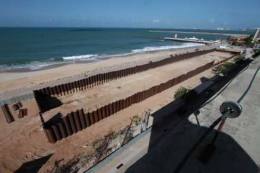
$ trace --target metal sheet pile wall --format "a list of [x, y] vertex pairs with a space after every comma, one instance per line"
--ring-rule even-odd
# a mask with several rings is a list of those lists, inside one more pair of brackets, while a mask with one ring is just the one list
[[54, 143], [57, 141], [67, 137], [82, 130], [103, 119], [132, 105], [133, 104], [138, 103], [169, 88], [202, 72], [214, 66], [214, 61], [206, 64], [182, 75], [169, 80], [165, 82], [158, 85], [152, 87], [148, 89], [134, 94], [124, 99], [119, 100], [111, 103], [91, 112], [84, 112], [83, 109], [72, 112], [63, 117], [60, 121], [44, 127], [44, 130], [49, 142]]
[[205, 54], [210, 52], [215, 51], [215, 49], [211, 49], [209, 50], [205, 50], [194, 52], [183, 54], [172, 56], [168, 58], [159, 61], [151, 62], [145, 64], [116, 71], [113, 71], [105, 73], [97, 74], [93, 76], [83, 79], [69, 83], [58, 85], [51, 87], [47, 87], [36, 91], [52, 96], [56, 96], [57, 97], [73, 93], [79, 91], [105, 83], [112, 80], [124, 77], [130, 75], [134, 74], [154, 68], [172, 63], [179, 61], [185, 60], [191, 58]]

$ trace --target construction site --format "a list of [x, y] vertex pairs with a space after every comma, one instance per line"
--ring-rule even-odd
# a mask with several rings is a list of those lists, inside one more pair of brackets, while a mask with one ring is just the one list
[[[199, 49], [195, 49], [174, 54], [170, 53], [166, 58], [153, 59], [142, 62], [137, 65], [118, 68], [113, 71], [108, 71], [65, 83], [47, 86], [33, 90], [33, 96], [23, 100], [21, 99], [12, 103], [6, 103], [1, 106], [0, 119], [1, 138], [0, 148], [1, 172], [12, 172], [16, 170], [22, 171], [30, 161], [43, 159], [44, 164], [32, 163], [32, 169], [39, 169], [39, 172], [50, 172], [69, 169], [74, 166], [76, 171], [81, 167], [87, 170], [96, 164], [140, 133], [154, 124], [152, 114], [170, 103], [174, 100], [174, 94], [182, 85], [191, 89], [201, 84], [208, 85], [214, 82], [210, 79], [215, 76], [215, 69], [225, 63], [231, 61], [240, 57], [239, 52], [234, 51], [220, 50], [206, 46]], [[179, 102], [179, 106], [185, 103]], [[138, 128], [141, 124], [142, 128]]]

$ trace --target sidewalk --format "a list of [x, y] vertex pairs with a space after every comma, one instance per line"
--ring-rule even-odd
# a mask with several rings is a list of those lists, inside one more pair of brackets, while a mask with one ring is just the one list
[[[207, 129], [210, 124], [220, 116], [219, 107], [223, 102], [228, 100], [235, 101], [241, 96], [248, 86], [256, 70], [260, 65], [260, 58], [258, 58], [243, 72], [236, 77], [222, 93], [211, 102], [202, 108], [199, 117], [198, 116], [200, 125], [197, 124], [195, 117], [191, 115], [188, 120], [175, 119], [165, 124], [160, 124], [160, 128], [153, 127], [136, 138], [89, 171], [87, 173], [94, 172], [127, 172], [131, 173], [136, 172], [140, 173], [145, 172], [158, 172], [162, 173], [167, 172], [208, 172], [254, 172], [258, 172], [260, 161], [260, 135], [258, 135], [260, 130], [260, 73], [258, 73], [252, 86], [247, 94], [242, 101], [243, 113], [239, 118], [227, 120], [222, 133], [219, 136], [215, 144], [216, 148], [215, 153], [207, 164], [202, 163], [198, 161], [198, 157], [206, 144], [210, 141], [212, 134], [207, 138], [191, 156], [180, 171], [175, 170], [180, 164], [186, 154], [198, 139]], [[156, 142], [150, 142], [160, 135]]]

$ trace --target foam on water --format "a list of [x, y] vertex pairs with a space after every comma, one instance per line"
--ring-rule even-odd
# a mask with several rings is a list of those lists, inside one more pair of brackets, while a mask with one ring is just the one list
[[51, 66], [55, 66], [65, 64], [67, 64], [71, 62], [85, 62], [98, 59], [101, 60], [107, 58], [125, 56], [142, 53], [149, 52], [160, 51], [164, 50], [177, 49], [183, 48], [194, 47], [202, 46], [204, 44], [192, 43], [183, 43], [185, 44], [177, 45], [159, 46], [149, 47], [145, 47], [141, 49], [135, 49], [130, 52], [126, 53], [118, 54], [105, 55], [91, 54], [82, 55], [68, 56], [57, 59], [49, 59], [49, 61], [34, 61], [30, 63], [26, 64], [22, 64], [4, 65], [0, 65], [0, 73], [1, 71], [22, 70], [29, 70], [33, 71], [42, 69], [47, 68]]
[[72, 56], [62, 57], [63, 60], [66, 61], [83, 60], [93, 59], [99, 55], [95, 54], [85, 54], [87, 55], [82, 55]]
[[192, 43], [185, 43], [181, 45], [175, 45], [165, 46], [149, 47], [145, 47], [142, 49], [135, 49], [131, 51], [134, 53], [149, 52], [163, 50], [176, 49], [183, 48], [194, 47], [201, 46], [204, 44]]
[[58, 65], [60, 65], [64, 62], [57, 62], [59, 61], [53, 62], [45, 62], [36, 61], [26, 64], [22, 64], [16, 65], [18, 64], [8, 65], [0, 65], [0, 72], [6, 71], [19, 70], [25, 70], [25, 71], [29, 70], [33, 71], [43, 69], [48, 67]]

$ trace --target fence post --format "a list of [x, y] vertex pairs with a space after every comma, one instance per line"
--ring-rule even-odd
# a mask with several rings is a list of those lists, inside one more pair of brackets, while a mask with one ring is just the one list
[[97, 111], [96, 109], [93, 113], [94, 120], [94, 124], [95, 123], [99, 121], [98, 113], [97, 115]]
[[57, 140], [61, 140], [62, 139], [61, 134], [57, 126], [56, 125], [52, 125], [51, 127]]
[[109, 107], [109, 112], [108, 116], [111, 116], [113, 114], [113, 110], [112, 103], [110, 103], [108, 107]]
[[113, 101], [112, 105], [113, 109], [113, 114], [117, 112], [117, 107], [115, 106], [117, 106], [115, 101], [114, 103]]
[[97, 109], [98, 121], [102, 120], [102, 109], [101, 111], [102, 108], [103, 107]]
[[66, 130], [64, 126], [63, 122], [59, 122], [61, 123], [58, 123], [58, 127], [60, 132], [61, 132], [61, 136], [62, 138], [66, 138], [67, 136]]
[[91, 125], [95, 123], [94, 112], [90, 112], [92, 113], [89, 113], [90, 122], [90, 126]]
[[76, 124], [74, 120], [73, 114], [71, 113], [68, 114], [68, 115], [71, 128], [72, 128], [72, 132], [75, 133], [77, 132]]
[[70, 123], [68, 115], [64, 117], [63, 118], [63, 122], [65, 125], [65, 126], [68, 136], [71, 135], [72, 135], [73, 132], [71, 127], [71, 123]]
[[84, 115], [86, 122], [86, 127], [90, 126], [91, 125], [90, 114], [88, 111], [85, 115], [84, 113]]
[[50, 143], [55, 143], [57, 140], [55, 136], [54, 131], [53, 132], [52, 128], [44, 128], [44, 132], [47, 138]]
[[83, 130], [82, 129], [79, 117], [77, 110], [76, 112], [72, 112], [72, 114], [74, 118], [76, 125], [77, 131]]
[[106, 118], [106, 109], [105, 111], [106, 106], [103, 106], [101, 109], [102, 119]]

